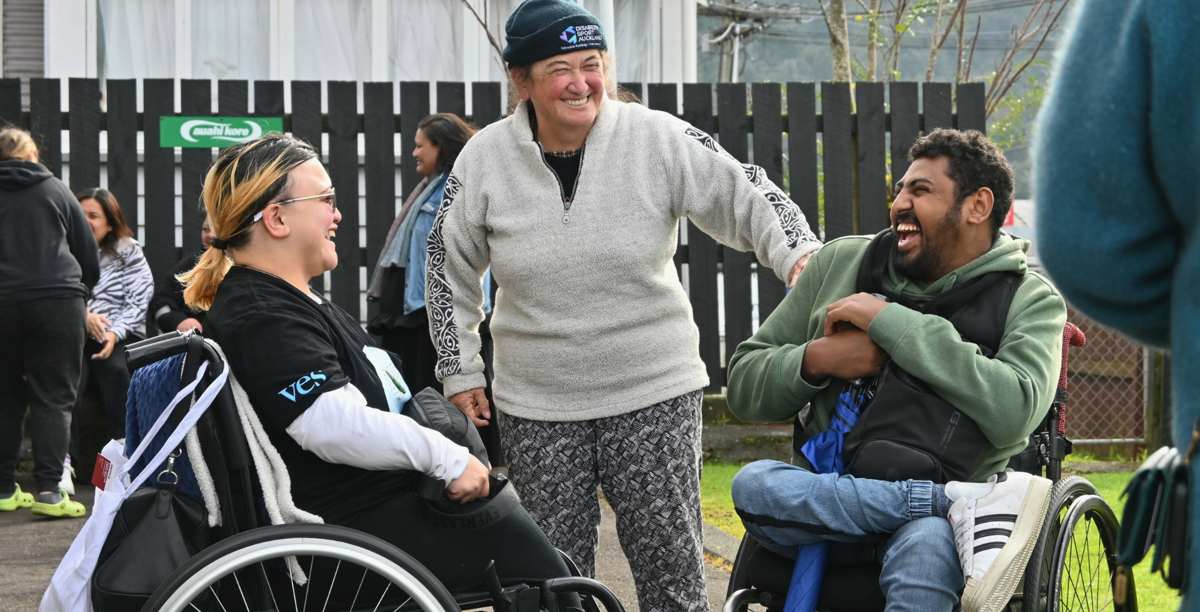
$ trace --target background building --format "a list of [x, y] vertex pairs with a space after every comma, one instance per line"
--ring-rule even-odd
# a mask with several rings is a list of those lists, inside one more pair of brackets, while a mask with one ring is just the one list
[[[503, 46], [503, 24], [521, 0], [2, 0], [2, 64], [4, 77], [193, 78], [262, 80], [447, 81], [500, 81], [504, 73], [496, 53], [471, 8], [487, 21], [492, 36]], [[629, 82], [691, 82], [696, 80], [696, 0], [577, 0], [603, 21], [618, 59], [618, 79]]]

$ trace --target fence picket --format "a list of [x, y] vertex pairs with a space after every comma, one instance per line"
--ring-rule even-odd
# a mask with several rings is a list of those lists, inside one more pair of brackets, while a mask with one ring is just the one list
[[281, 119], [285, 117], [284, 92], [284, 83], [280, 81], [254, 81], [255, 100], [253, 112], [254, 117], [276, 117]]
[[821, 86], [823, 127], [822, 137], [824, 170], [825, 236], [826, 241], [855, 233], [853, 191], [851, 100], [849, 83], [823, 82]]
[[145, 235], [143, 250], [156, 278], [160, 278], [167, 273], [178, 259], [175, 241], [175, 148], [160, 148], [160, 117], [174, 116], [175, 93], [173, 79], [147, 79], [143, 82], [144, 134], [144, 175], [145, 193], [144, 197]]
[[673, 115], [678, 115], [678, 88], [676, 84], [672, 83], [650, 83], [647, 87], [647, 101], [649, 108], [669, 113]]
[[791, 199], [798, 205], [814, 233], [820, 236], [821, 222], [819, 211], [815, 90], [815, 83], [788, 82], [787, 86], [788, 98], [788, 130], [789, 175], [788, 186]]
[[61, 134], [62, 124], [61, 99], [61, 86], [59, 78], [31, 78], [30, 83], [30, 130], [39, 149], [39, 161], [57, 177], [62, 178]]
[[[291, 129], [293, 136], [311, 144], [320, 157], [323, 151], [322, 134], [322, 104], [321, 83], [316, 81], [292, 81], [291, 85], [292, 97], [292, 106]], [[310, 286], [316, 293], [325, 294], [324, 276], [320, 275], [310, 280]]]
[[[726, 379], [720, 361], [721, 351], [719, 333], [717, 284], [718, 258], [718, 246], [715, 241], [689, 221], [687, 225], [687, 263], [689, 267], [689, 297], [692, 305], [694, 321], [699, 331], [699, 350], [710, 380], [708, 391], [719, 391]], [[692, 125], [708, 134], [713, 134], [713, 106], [712, 84], [686, 83], [684, 87], [683, 107], [684, 111], [683, 119]]]
[[747, 106], [746, 87], [744, 83], [718, 83], [717, 88], [718, 120], [718, 140], [722, 148], [742, 163], [750, 163], [747, 140], [749, 125]]
[[436, 82], [436, 112], [441, 113], [452, 113], [464, 119], [467, 117], [466, 108], [466, 84], [462, 82]]
[[950, 83], [923, 82], [924, 127], [923, 132], [927, 134], [938, 128], [954, 128], [952, 109], [952, 89]]
[[[203, 219], [199, 211], [204, 178], [213, 161], [213, 149], [201, 148], [181, 148], [182, 163], [181, 224], [182, 249], [176, 256], [172, 263], [184, 255], [199, 249], [200, 243], [200, 229]], [[181, 96], [180, 102], [182, 116], [213, 116], [211, 100], [211, 81], [207, 79], [182, 79], [180, 88]], [[226, 90], [226, 96], [230, 95]]]
[[961, 130], [967, 130], [972, 129], [986, 132], [986, 113], [985, 104], [986, 88], [984, 83], [974, 82], [972, 83], [962, 83], [957, 85], [956, 93], [957, 101], [957, 120], [956, 127]]
[[361, 318], [360, 305], [359, 276], [362, 263], [359, 247], [359, 209], [357, 141], [357, 84], [352, 81], [331, 81], [326, 83], [329, 114], [329, 161], [330, 177], [337, 190], [342, 218], [339, 224], [341, 230], [335, 238], [339, 264], [330, 274], [332, 301], [357, 318]]
[[[69, 112], [69, 141], [71, 154], [70, 165], [70, 185], [73, 192], [100, 186], [99, 138], [100, 134], [100, 98], [99, 83], [97, 79], [77, 78], [69, 78], [68, 82]], [[136, 209], [136, 202], [121, 202], [123, 212], [131, 206]]]
[[[393, 84], [389, 82], [377, 83], [364, 83], [364, 137], [365, 151], [366, 227], [367, 239], [365, 263], [369, 281], [396, 213], [395, 154], [408, 152], [404, 147], [397, 151], [394, 142], [394, 97]], [[443, 96], [439, 89], [439, 106]], [[368, 304], [369, 308], [377, 305], [373, 302]]]
[[883, 83], [857, 83], [857, 112], [858, 128], [856, 136], [858, 177], [858, 233], [874, 234], [889, 226], [889, 219], [886, 158], [886, 137], [884, 87]]
[[497, 82], [472, 82], [473, 122], [480, 129], [503, 118], [505, 105], [501, 99], [501, 84]]
[[920, 129], [920, 111], [918, 82], [894, 82], [889, 84], [889, 90], [891, 117], [891, 139], [892, 185], [904, 176], [910, 164], [907, 158], [907, 152], [919, 137]]
[[4, 123], [24, 127], [24, 123], [22, 117], [21, 84], [20, 78], [2, 78], [0, 82], [0, 123]]
[[[410, 151], [413, 144], [417, 126], [422, 119], [429, 114], [429, 82], [400, 82], [400, 109], [402, 150], [406, 148]], [[401, 155], [401, 190], [406, 198], [422, 178], [416, 170], [416, 160], [410, 155]]]
[[[754, 83], [751, 88], [754, 123], [753, 142], [755, 164], [763, 168], [769, 180], [782, 190], [784, 183], [783, 177], [782, 102], [782, 92], [778, 83]], [[759, 307], [758, 320], [763, 322], [770, 315], [785, 295], [785, 287], [766, 262], [759, 261], [756, 274]]]
[[[132, 79], [120, 80], [111, 79], [106, 82], [108, 103], [107, 110], [107, 142], [108, 148], [107, 179], [108, 188], [121, 204], [126, 221], [136, 234], [141, 221], [138, 203], [137, 114], [137, 100], [136, 81]], [[73, 154], [76, 147], [72, 144]]]

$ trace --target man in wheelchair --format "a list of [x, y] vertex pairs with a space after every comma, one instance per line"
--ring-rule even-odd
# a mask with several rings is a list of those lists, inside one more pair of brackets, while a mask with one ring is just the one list
[[[829, 566], [875, 560], [881, 565], [878, 581], [889, 610], [951, 611], [961, 598], [963, 611], [1000, 610], [1013, 594], [1038, 534], [1049, 498], [1050, 482], [1024, 473], [1004, 473], [1008, 459], [1022, 450], [1044, 415], [1055, 391], [1066, 311], [1064, 302], [1046, 279], [1027, 269], [1028, 242], [999, 232], [1012, 204], [1013, 170], [997, 147], [979, 132], [938, 129], [921, 139], [909, 150], [910, 167], [897, 184], [889, 229], [874, 237], [852, 236], [832, 241], [813, 256], [791, 292], [751, 339], [741, 344], [729, 362], [729, 404], [736, 415], [750, 421], [771, 422], [796, 417], [794, 465], [765, 461], [746, 466], [733, 481], [733, 500], [749, 534], [767, 550], [795, 559], [801, 546], [830, 540]], [[816, 473], [800, 451], [805, 443], [846, 415], [834, 412], [850, 382], [874, 386], [840, 452], [845, 473]]]

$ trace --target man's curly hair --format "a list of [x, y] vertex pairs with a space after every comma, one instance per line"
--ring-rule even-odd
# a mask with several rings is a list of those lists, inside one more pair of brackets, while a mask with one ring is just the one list
[[966, 197], [985, 187], [990, 188], [994, 196], [994, 205], [991, 215], [993, 241], [997, 237], [1013, 201], [1014, 177], [1012, 169], [1001, 151], [985, 136], [977, 130], [959, 130], [940, 128], [917, 140], [908, 153], [908, 160], [930, 159], [944, 156], [948, 158], [949, 176], [955, 184], [956, 205], [960, 205]]

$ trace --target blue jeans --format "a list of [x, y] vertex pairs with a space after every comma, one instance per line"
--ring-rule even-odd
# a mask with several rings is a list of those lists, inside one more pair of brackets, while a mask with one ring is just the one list
[[800, 546], [830, 540], [829, 566], [870, 559], [870, 547], [864, 549], [863, 542], [881, 534], [892, 534], [875, 545], [876, 557], [883, 564], [879, 583], [887, 599], [887, 611], [952, 611], [965, 585], [952, 528], [947, 518], [931, 516], [932, 484], [926, 481], [887, 482], [828, 474], [816, 474], [802, 468], [776, 461], [758, 461], [743, 468], [733, 480], [732, 497], [748, 532], [767, 549], [789, 558], [796, 558]]

